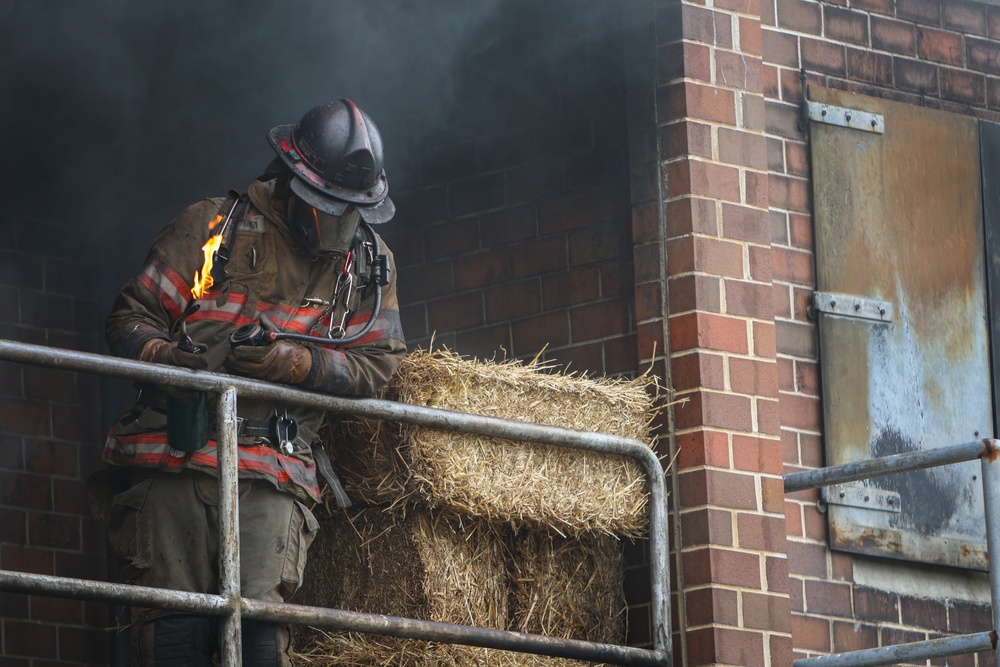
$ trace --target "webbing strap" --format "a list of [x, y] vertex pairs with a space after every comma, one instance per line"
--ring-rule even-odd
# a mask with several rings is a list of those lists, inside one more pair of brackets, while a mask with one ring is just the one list
[[319, 445], [314, 445], [312, 449], [314, 459], [318, 470], [330, 487], [334, 495], [338, 508], [342, 509], [351, 507], [352, 503], [345, 490], [341, 482], [333, 469], [330, 461], [324, 449]]

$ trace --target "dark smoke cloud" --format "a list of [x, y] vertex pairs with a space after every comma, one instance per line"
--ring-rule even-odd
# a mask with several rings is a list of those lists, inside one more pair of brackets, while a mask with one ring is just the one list
[[97, 305], [105, 309], [119, 286], [137, 270], [155, 233], [185, 206], [202, 197], [223, 195], [231, 187], [245, 187], [273, 156], [263, 136], [274, 125], [293, 122], [315, 103], [350, 96], [377, 121], [386, 141], [389, 182], [396, 193], [417, 181], [436, 137], [484, 131], [482, 125], [516, 126], [519, 116], [568, 111], [537, 107], [530, 91], [571, 87], [595, 35], [608, 30], [618, 2], [495, 0], [214, 0], [0, 0], [0, 130], [3, 140], [0, 175], [11, 194], [0, 215], [3, 228], [29, 227], [17, 237], [21, 250], [48, 250], [79, 258], [90, 272], [80, 283], [98, 286]]
[[[274, 156], [264, 137], [271, 126], [295, 122], [311, 105], [350, 96], [377, 121], [385, 140], [390, 187], [395, 193], [420, 185], [422, 179], [461, 178], [477, 167], [455, 159], [452, 147], [493, 132], [502, 151], [504, 131], [545, 123], [555, 131], [576, 109], [622, 91], [622, 72], [606, 46], [594, 49], [618, 24], [621, 0], [127, 0], [0, 0], [0, 179], [8, 195], [0, 209], [0, 230], [9, 249], [72, 258], [81, 271], [79, 287], [88, 291], [97, 312], [88, 319], [100, 326], [117, 289], [138, 269], [156, 232], [192, 201], [246, 186]], [[104, 422], [109, 422], [132, 398], [126, 382], [102, 381]]]
[[109, 295], [138, 267], [155, 232], [189, 202], [247, 184], [273, 156], [263, 136], [272, 125], [294, 122], [311, 105], [345, 96], [355, 99], [381, 126], [389, 151], [387, 166], [393, 186], [407, 182], [407, 171], [393, 146], [413, 146], [413, 138], [440, 123], [454, 102], [454, 70], [468, 39], [496, 14], [497, 2], [373, 0], [353, 1], [180, 0], [137, 2], [130, 0], [1, 0], [0, 5], [0, 122], [4, 143], [0, 174], [14, 195], [0, 222], [44, 221], [43, 238], [57, 250], [85, 256]]

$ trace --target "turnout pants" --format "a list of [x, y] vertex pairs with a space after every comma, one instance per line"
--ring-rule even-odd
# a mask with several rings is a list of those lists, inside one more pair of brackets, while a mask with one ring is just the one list
[[[131, 584], [202, 593], [218, 593], [218, 480], [209, 474], [192, 470], [173, 472], [135, 468], [130, 488], [111, 499], [109, 540], [124, 578]], [[239, 488], [241, 596], [275, 602], [287, 600], [301, 585], [308, 548], [315, 536], [318, 525], [310, 510], [289, 494], [280, 491], [266, 480], [240, 479]], [[181, 651], [179, 663], [165, 662], [155, 655], [157, 646], [164, 655], [166, 643], [191, 644], [210, 657], [215, 648], [215, 619], [204, 619], [154, 609], [133, 609], [133, 629], [134, 649], [141, 665], [183, 664], [192, 659]], [[282, 659], [259, 664], [289, 664], [290, 634], [288, 629], [249, 621], [244, 624], [245, 646], [260, 640], [261, 626], [269, 645], [272, 633], [276, 633], [275, 646]], [[244, 653], [244, 665], [254, 657]]]

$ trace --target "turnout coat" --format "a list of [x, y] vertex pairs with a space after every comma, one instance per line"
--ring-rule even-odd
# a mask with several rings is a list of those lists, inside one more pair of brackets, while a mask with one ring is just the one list
[[[192, 341], [205, 345], [209, 371], [226, 372], [223, 363], [230, 349], [229, 337], [234, 329], [265, 316], [283, 331], [326, 338], [329, 326], [341, 324], [344, 304], [333, 303], [338, 281], [345, 283], [351, 268], [346, 256], [312, 257], [296, 251], [296, 241], [282, 212], [271, 206], [273, 182], [255, 182], [247, 192], [249, 202], [230, 224], [235, 226], [227, 242], [229, 253], [224, 276], [196, 301], [200, 307], [185, 320]], [[106, 339], [112, 354], [136, 359], [143, 345], [153, 338], [167, 338], [172, 325], [192, 302], [192, 283], [204, 260], [202, 246], [217, 231], [209, 226], [228, 205], [225, 198], [205, 199], [188, 208], [158, 234], [140, 273], [131, 279], [119, 293], [106, 323]], [[395, 266], [388, 248], [381, 246], [390, 266], [388, 283], [380, 288], [375, 280], [352, 295], [344, 338], [360, 332], [372, 316], [377, 289], [382, 291], [381, 307], [371, 330], [358, 341], [341, 346], [311, 345], [312, 371], [302, 388], [342, 395], [373, 396], [386, 382], [406, 353], [396, 297]], [[298, 421], [299, 429], [292, 453], [284, 454], [265, 436], [242, 433], [239, 437], [239, 476], [267, 480], [303, 501], [320, 499], [313, 451], [324, 416], [322, 411], [241, 398], [237, 405], [241, 424], [261, 424], [286, 411]], [[140, 391], [135, 405], [115, 422], [110, 431], [101, 458], [109, 466], [142, 466], [168, 470], [197, 469], [214, 474], [217, 466], [215, 433], [211, 430], [207, 446], [191, 453], [172, 449], [166, 439], [165, 390], [146, 387]], [[351, 259], [355, 268], [366, 264], [366, 248], [362, 244]]]

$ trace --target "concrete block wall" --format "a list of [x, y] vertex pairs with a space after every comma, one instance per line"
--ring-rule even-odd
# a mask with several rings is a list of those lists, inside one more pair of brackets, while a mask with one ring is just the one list
[[[808, 146], [799, 115], [807, 84], [815, 84], [996, 121], [1000, 68], [994, 55], [1000, 47], [1000, 8], [983, 3], [945, 0], [853, 0], [822, 2], [807, 0], [765, 0], [761, 6], [763, 66], [761, 76], [765, 100], [769, 199], [782, 456], [789, 470], [817, 467], [824, 464], [816, 330], [806, 314], [809, 296], [815, 285]], [[981, 631], [991, 626], [989, 606], [966, 599], [923, 597], [917, 588], [909, 594], [879, 589], [855, 579], [856, 557], [827, 549], [826, 520], [816, 509], [816, 492], [800, 492], [785, 499], [794, 657], [852, 650], [932, 638], [945, 634]], [[931, 664], [968, 665], [994, 663], [992, 654], [942, 659]]]
[[[0, 366], [0, 568], [42, 574], [106, 580], [104, 531], [90, 518], [85, 479], [98, 465], [104, 430], [100, 420], [99, 383], [95, 376], [2, 362]], [[53, 242], [34, 232], [41, 221], [5, 227], [5, 248], [0, 253], [0, 338], [97, 353], [100, 328], [92, 298], [81, 290], [92, 267], [53, 254]], [[108, 610], [103, 604], [0, 592], [0, 665], [7, 667], [63, 666], [107, 664], [109, 655]]]

